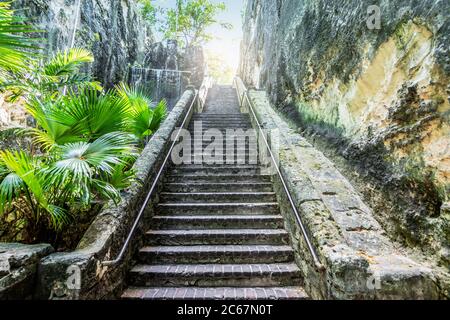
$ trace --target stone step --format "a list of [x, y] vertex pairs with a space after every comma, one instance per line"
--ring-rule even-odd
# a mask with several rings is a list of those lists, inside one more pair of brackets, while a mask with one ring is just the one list
[[193, 114], [192, 118], [193, 120], [204, 119], [222, 119], [227, 120], [242, 119], [247, 120], [245, 119], [250, 119], [249, 115], [244, 113], [231, 113], [225, 114], [207, 113], [204, 113], [200, 114]]
[[[231, 202], [235, 201], [242, 202], [276, 202], [276, 196], [274, 192], [206, 192], [202, 193], [196, 192], [177, 193], [161, 192], [160, 195], [160, 202], [178, 202], [201, 203], [206, 203]], [[237, 171], [236, 174], [240, 174]]]
[[[190, 146], [192, 151], [197, 147], [203, 150], [208, 147], [212, 148], [213, 143], [215, 143], [214, 147], [215, 146], [219, 146], [216, 148], [222, 147], [224, 151], [228, 149], [226, 137], [222, 138], [217, 143], [215, 140], [204, 138], [193, 139], [189, 142], [184, 142], [186, 143], [182, 146], [186, 149]], [[259, 150], [260, 147], [257, 142], [246, 139], [245, 141], [231, 140], [232, 147], [231, 150], [235, 150], [236, 148], [241, 149], [246, 149]]]
[[219, 169], [260, 169], [260, 165], [244, 165], [226, 164], [219, 165], [191, 164], [187, 164], [175, 165], [170, 168], [173, 169], [185, 169], [190, 170], [209, 169], [214, 169], [212, 170]]
[[[193, 141], [190, 146], [191, 152], [198, 151], [202, 152], [209, 149], [214, 148], [219, 151], [221, 151], [225, 153], [230, 151], [231, 152], [239, 152], [252, 150], [253, 151], [257, 151], [261, 149], [256, 142], [251, 144], [247, 141], [243, 145], [239, 145], [235, 142], [234, 146], [228, 147], [226, 142], [221, 143], [212, 145], [215, 142], [207, 141], [203, 141], [196, 145]], [[184, 149], [188, 151], [189, 145], [183, 145]]]
[[273, 187], [271, 183], [250, 183], [242, 182], [240, 183], [168, 183], [164, 184], [164, 191], [169, 192], [223, 192], [231, 190], [238, 192], [269, 192], [273, 191]]
[[171, 174], [182, 174], [205, 175], [215, 175], [219, 174], [226, 175], [244, 174], [251, 175], [256, 175], [260, 174], [260, 167], [255, 165], [244, 165], [240, 166], [232, 165], [213, 166], [213, 165], [208, 166], [188, 165], [184, 165], [171, 168]]
[[128, 280], [131, 285], [146, 286], [190, 286], [203, 287], [226, 286], [234, 287], [245, 286], [255, 286], [262, 287], [301, 284], [300, 271], [297, 265], [293, 263], [287, 263], [285, 264], [186, 264], [152, 265], [136, 265], [130, 272]]
[[295, 287], [233, 287], [181, 287], [133, 287], [126, 289], [121, 298], [128, 300], [213, 300], [308, 300], [309, 298], [302, 286]]
[[[245, 130], [253, 129], [253, 127], [248, 123], [215, 123], [208, 122], [208, 123], [203, 122], [202, 125], [195, 125], [191, 124], [186, 127], [187, 130], [191, 132], [197, 131], [198, 133], [201, 129], [203, 133], [204, 132], [214, 129], [216, 129], [220, 131], [233, 130], [242, 130], [247, 131]], [[212, 133], [212, 131], [209, 132]]]
[[[255, 153], [257, 153], [260, 149], [258, 145], [257, 144], [249, 146], [248, 144], [242, 147], [243, 146], [236, 146], [228, 147], [224, 143], [223, 147], [210, 145], [210, 143], [204, 143], [206, 144], [199, 146], [201, 145], [194, 146], [194, 144], [191, 145], [190, 150], [191, 153], [214, 152], [216, 152], [222, 154], [227, 154], [228, 152], [237, 153], [247, 153], [251, 151]], [[184, 150], [189, 150], [185, 145]]]
[[229, 119], [218, 118], [216, 119], [208, 118], [204, 118], [202, 119], [192, 119], [188, 126], [190, 126], [194, 127], [195, 126], [200, 127], [198, 126], [214, 125], [227, 126], [227, 125], [234, 126], [232, 125], [243, 127], [251, 127], [251, 123], [249, 119], [243, 119], [239, 118]]
[[[244, 143], [244, 142], [248, 144], [249, 142], [256, 143], [256, 139], [253, 135], [251, 141], [249, 136], [243, 135], [234, 135], [229, 137], [227, 136], [218, 137], [218, 139], [221, 139], [225, 144], [227, 141], [227, 139], [231, 141], [234, 141], [235, 144], [240, 143]], [[190, 138], [191, 143], [197, 142], [206, 142], [210, 143], [216, 140], [216, 137], [213, 137], [205, 135], [194, 135], [192, 132], [191, 140]]]
[[258, 156], [258, 150], [253, 150], [243, 149], [236, 152], [233, 149], [230, 154], [225, 150], [221, 151], [209, 150], [203, 149], [205, 150], [191, 150], [190, 155], [191, 153], [191, 157], [204, 156], [226, 157], [230, 156], [235, 157], [239, 157]]
[[224, 119], [229, 121], [236, 120], [250, 120], [250, 118], [248, 114], [213, 114], [209, 113], [211, 114], [202, 114], [196, 115], [198, 114], [193, 115], [191, 121], [208, 120], [222, 120]]
[[267, 175], [249, 175], [245, 174], [237, 175], [200, 175], [178, 174], [171, 174], [167, 176], [167, 182], [171, 183], [172, 182], [178, 183], [181, 182], [187, 183], [191, 182], [222, 183], [238, 183], [242, 182], [249, 183], [262, 183], [260, 182], [271, 183], [271, 176]]
[[243, 153], [227, 155], [225, 154], [217, 154], [205, 152], [206, 153], [191, 153], [191, 155], [183, 158], [183, 163], [186, 164], [197, 163], [202, 160], [202, 164], [204, 163], [211, 163], [209, 164], [215, 163], [219, 165], [227, 164], [242, 165], [255, 165], [259, 163], [259, 157], [258, 153], [246, 153], [248, 154]]
[[221, 142], [225, 147], [228, 142], [232, 143], [236, 146], [242, 145], [247, 146], [248, 146], [250, 142], [252, 143], [252, 146], [255, 145], [257, 146], [258, 144], [256, 140], [254, 141], [250, 141], [248, 138], [244, 140], [244, 138], [238, 138], [241, 140], [239, 140], [235, 138], [229, 138], [227, 142], [227, 136], [221, 137], [220, 136], [217, 140], [210, 137], [203, 136], [195, 136], [190, 139], [191, 145], [197, 144], [199, 145], [202, 143], [207, 146], [214, 142]]
[[237, 229], [241, 228], [248, 229], [284, 228], [284, 221], [282, 215], [251, 215], [239, 216], [233, 215], [229, 216], [225, 215], [219, 215], [215, 216], [153, 216], [152, 223], [155, 229], [165, 230], [166, 229], [182, 229], [180, 230], [189, 229]]
[[294, 258], [294, 250], [289, 246], [284, 245], [280, 246], [272, 245], [221, 245], [219, 246], [197, 245], [195, 246], [167, 246], [143, 247], [139, 252], [139, 262], [151, 264], [172, 263], [238, 263], [242, 264], [249, 263], [274, 263], [291, 262]]
[[271, 245], [281, 245], [289, 243], [289, 237], [287, 232], [283, 229], [204, 229], [202, 230], [150, 230], [145, 235], [145, 243], [150, 246], [159, 245], [221, 245]]
[[[231, 158], [223, 157], [200, 157], [196, 158], [190, 157], [187, 159], [183, 160], [182, 165], [194, 165], [194, 164], [206, 166], [221, 166], [225, 165], [242, 166], [246, 166], [250, 165], [253, 166], [259, 166], [264, 169], [267, 169], [267, 166], [264, 166], [259, 159], [259, 157], [253, 157], [255, 156], [250, 157], [241, 157], [237, 158], [235, 157]], [[175, 165], [179, 165], [179, 163], [172, 163]], [[257, 176], [259, 175], [254, 175]]]
[[256, 215], [275, 215], [279, 214], [279, 207], [277, 202], [270, 202], [268, 203], [161, 203], [157, 205], [157, 212], [161, 215], [183, 215], [181, 216], [190, 215]]
[[[253, 139], [255, 138], [256, 130], [251, 127], [238, 127], [234, 128], [226, 127], [210, 127], [212, 128], [203, 127], [201, 131], [199, 130], [195, 130], [191, 127], [188, 127], [187, 130], [191, 133], [191, 137], [197, 138], [198, 139], [202, 138], [207, 138], [215, 135], [215, 132], [219, 132], [221, 136], [225, 139], [228, 135], [232, 135], [235, 139], [241, 139], [245, 138], [249, 139], [250, 135]], [[243, 130], [243, 132], [234, 132], [230, 133], [229, 130]], [[215, 129], [218, 130], [214, 132], [210, 129]]]

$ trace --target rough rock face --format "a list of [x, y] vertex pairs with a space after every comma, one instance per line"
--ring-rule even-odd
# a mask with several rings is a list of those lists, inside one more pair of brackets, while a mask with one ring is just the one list
[[367, 21], [373, 22], [372, 1], [349, 0], [339, 1], [318, 0], [314, 1], [280, 0], [275, 1], [249, 0], [246, 9], [240, 73], [247, 85], [266, 90], [275, 106], [303, 130], [307, 129], [335, 141], [341, 154], [364, 169], [364, 173], [389, 187], [389, 195], [397, 208], [386, 208], [381, 205], [382, 199], [371, 199], [377, 216], [392, 236], [399, 236], [413, 246], [427, 247], [445, 263], [448, 259], [448, 244], [450, 240], [448, 206], [450, 190], [450, 105], [449, 100], [450, 54], [448, 45], [450, 34], [449, 1], [377, 0], [380, 11], [380, 29], [369, 28]]
[[0, 243], [0, 300], [13, 300], [28, 299], [32, 298], [37, 269], [40, 259], [50, 254], [55, 250], [48, 244], [26, 245], [15, 243]]
[[[142, 57], [147, 42], [151, 42], [152, 37], [150, 32], [138, 13], [135, 1], [131, 0], [81, 0], [80, 17], [75, 40], [75, 46], [82, 47], [92, 50], [95, 56], [95, 63], [90, 66], [90, 70], [97, 80], [108, 86], [125, 79], [129, 66]], [[39, 28], [46, 31], [45, 38], [47, 38], [46, 53], [51, 54], [58, 50], [66, 49], [70, 45], [77, 8], [77, 0], [54, 0], [50, 1], [40, 0], [17, 0], [14, 4], [21, 14], [25, 16]]]

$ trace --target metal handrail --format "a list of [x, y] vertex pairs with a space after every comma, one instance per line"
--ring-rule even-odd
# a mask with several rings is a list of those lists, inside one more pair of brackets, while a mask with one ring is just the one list
[[173, 150], [180, 136], [181, 131], [184, 127], [192, 111], [194, 105], [197, 100], [198, 95], [198, 91], [196, 91], [193, 99], [185, 117], [170, 148], [162, 165], [155, 179], [136, 218], [133, 225], [121, 250], [118, 256], [114, 260], [104, 261], [100, 263], [104, 266], [112, 266], [116, 265], [121, 262], [139, 223], [147, 206], [149, 202], [153, 192], [156, 187], [163, 172]]
[[[273, 153], [266, 138], [262, 128], [254, 110], [252, 104], [248, 95], [248, 91], [242, 82], [243, 89], [243, 97], [239, 99], [242, 107], [243, 105], [244, 97], [247, 101], [250, 109], [266, 146], [269, 152], [271, 159], [283, 186], [283, 188], [289, 200], [291, 206], [294, 212], [295, 217], [297, 222], [299, 226], [303, 237], [307, 245], [309, 251], [312, 257], [317, 270], [322, 271], [325, 269], [323, 265], [318, 258], [316, 253], [309, 238], [305, 227], [303, 223], [299, 213], [295, 205], [286, 183], [282, 175]], [[237, 82], [238, 77], [235, 77], [234, 81], [235, 81], [236, 90], [239, 91], [239, 85]]]

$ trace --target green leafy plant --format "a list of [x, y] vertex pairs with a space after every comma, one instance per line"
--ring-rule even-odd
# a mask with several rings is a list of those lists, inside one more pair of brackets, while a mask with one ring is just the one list
[[20, 72], [16, 72], [13, 78], [9, 81], [0, 86], [0, 90], [10, 92], [9, 100], [14, 101], [18, 98], [24, 96], [39, 97], [42, 101], [43, 99], [51, 101], [61, 96], [64, 92], [72, 90], [81, 90], [87, 88], [98, 90], [102, 90], [101, 85], [97, 81], [92, 81], [90, 77], [79, 73], [79, 69], [83, 64], [93, 62], [94, 58], [90, 51], [80, 48], [75, 48], [57, 53], [47, 62], [41, 61], [33, 61], [26, 74]]
[[32, 56], [30, 51], [37, 48], [34, 42], [23, 35], [26, 33], [37, 31], [31, 27], [24, 24], [22, 20], [14, 16], [14, 12], [11, 8], [11, 2], [0, 2], [0, 83], [4, 82], [9, 72], [18, 72], [27, 68]]
[[209, 0], [176, 0], [176, 8], [168, 10], [166, 14], [166, 22], [161, 29], [167, 39], [178, 39], [179, 32], [182, 36], [180, 42], [186, 47], [199, 45], [211, 39], [212, 35], [207, 32], [207, 28], [215, 24], [218, 24], [227, 29], [231, 29], [232, 26], [228, 23], [221, 22], [217, 20], [217, 15], [226, 9], [225, 3], [214, 3]]
[[[43, 156], [37, 156], [21, 151], [0, 151], [0, 215], [20, 203], [27, 203], [26, 213], [29, 228], [36, 226], [59, 229], [70, 222], [71, 215], [79, 208], [84, 208], [94, 201], [103, 201], [112, 199], [117, 202], [120, 198], [119, 190], [107, 181], [114, 178], [116, 166], [124, 166], [131, 155], [135, 154], [133, 143], [135, 138], [120, 132], [105, 135], [91, 142], [75, 142], [56, 146], [51, 154]], [[38, 233], [35, 229], [33, 233]]]
[[151, 26], [155, 25], [157, 21], [157, 14], [158, 10], [157, 9], [152, 2], [152, 0], [137, 0], [137, 1], [140, 6], [140, 11], [143, 19]]
[[[166, 101], [161, 101], [152, 108], [152, 101], [142, 90], [122, 84], [111, 90], [105, 92], [98, 83], [80, 73], [80, 67], [95, 60], [92, 53], [84, 49], [76, 48], [57, 53], [47, 61], [27, 59], [25, 48], [30, 48], [25, 40], [13, 34], [27, 31], [16, 26], [16, 21], [9, 9], [9, 5], [2, 2], [0, 6], [0, 70], [8, 75], [0, 84], [0, 92], [8, 93], [11, 101], [21, 97], [27, 111], [35, 120], [35, 126], [14, 130], [14, 134], [31, 136], [31, 146], [25, 150], [0, 150], [0, 217], [6, 222], [13, 211], [15, 217], [20, 216], [28, 237], [27, 242], [52, 241], [49, 235], [57, 237], [68, 225], [93, 207], [111, 200], [117, 203], [120, 199], [120, 191], [128, 187], [134, 180], [133, 168], [139, 149], [159, 127], [167, 113]], [[6, 28], [6, 20], [12, 27]]]
[[159, 127], [161, 123], [165, 118], [167, 114], [167, 104], [165, 100], [160, 101], [154, 108], [150, 108], [152, 101], [140, 88], [131, 88], [123, 83], [116, 87], [117, 93], [128, 106], [128, 117], [129, 121], [128, 125], [131, 133], [133, 133], [138, 139], [142, 140], [153, 134]]

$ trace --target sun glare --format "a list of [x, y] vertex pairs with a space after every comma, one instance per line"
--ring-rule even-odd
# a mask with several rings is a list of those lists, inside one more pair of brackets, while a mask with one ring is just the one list
[[239, 64], [240, 41], [237, 39], [230, 40], [218, 39], [211, 42], [205, 46], [206, 61], [208, 66], [209, 75], [213, 77], [219, 84], [230, 84], [237, 71]]

